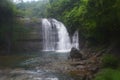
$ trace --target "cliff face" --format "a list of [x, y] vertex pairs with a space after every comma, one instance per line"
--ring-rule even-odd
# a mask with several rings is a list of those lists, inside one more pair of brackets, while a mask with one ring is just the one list
[[40, 33], [42, 29], [41, 29], [40, 25], [41, 27], [41, 19], [35, 20], [37, 21], [33, 21], [29, 19], [27, 20], [23, 20], [23, 25], [27, 31], [26, 31], [23, 33], [21, 33], [18, 39], [15, 43], [13, 47], [13, 52], [38, 52], [42, 49], [42, 45], [43, 45], [41, 41], [42, 41], [42, 35], [41, 34], [43, 33]]

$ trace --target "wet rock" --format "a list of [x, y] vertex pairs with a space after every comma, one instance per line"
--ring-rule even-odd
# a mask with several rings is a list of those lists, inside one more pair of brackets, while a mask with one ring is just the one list
[[73, 47], [70, 52], [70, 57], [69, 55], [68, 59], [77, 60], [78, 60], [82, 59], [82, 55], [79, 50]]

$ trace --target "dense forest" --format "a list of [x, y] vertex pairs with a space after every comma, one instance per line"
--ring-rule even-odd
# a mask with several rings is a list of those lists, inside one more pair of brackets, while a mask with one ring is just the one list
[[18, 27], [14, 27], [16, 23], [15, 18], [15, 17], [17, 13], [15, 5], [10, 1], [8, 0], [1, 0], [0, 7], [0, 46], [1, 44], [0, 50], [4, 50], [4, 49], [8, 51], [9, 54], [10, 50], [13, 40], [13, 36], [14, 28], [18, 29], [16, 28]]
[[86, 39], [96, 44], [100, 43], [98, 44], [110, 43], [114, 40], [118, 40], [119, 43], [119, 34], [118, 36], [120, 30], [119, 25], [120, 17], [119, 13], [120, 13], [119, 9], [120, 9], [119, 3], [120, 3], [118, 0], [107, 1], [107, 0], [98, 1], [94, 0], [58, 0], [49, 0], [51, 1], [46, 0], [44, 1], [35, 2], [21, 3], [17, 4], [17, 8], [21, 10], [21, 11], [25, 17], [44, 17], [53, 18], [53, 17], [64, 22], [66, 25], [69, 31], [72, 33], [77, 29], [79, 30], [81, 36]]
[[14, 5], [16, 4], [12, 2], [14, 1], [8, 0], [1, 0], [0, 7], [0, 43], [1, 47], [0, 45], [1, 54], [8, 54], [12, 53], [12, 51], [13, 47], [17, 40], [20, 36], [21, 35], [22, 35], [27, 32], [29, 31], [23, 26], [23, 21], [20, 21], [19, 17], [23, 14], [18, 10], [17, 9], [16, 5]]
[[[90, 47], [96, 51], [104, 50], [105, 49], [106, 51], [101, 57], [101, 67], [99, 71], [95, 76], [93, 80], [120, 80], [120, 64], [119, 59], [120, 53], [119, 55], [120, 49], [119, 51], [120, 43], [120, 0], [43, 0], [28, 2], [21, 1], [20, 3], [16, 3], [11, 0], [1, 0], [0, 5], [0, 50], [1, 54], [11, 53], [13, 46], [21, 34], [23, 34], [28, 31], [23, 25], [19, 18], [29, 18], [33, 20], [37, 20], [37, 18], [54, 18], [58, 20], [63, 22], [66, 26], [71, 36], [77, 30], [79, 31], [80, 43], [80, 47], [84, 48], [84, 45], [87, 45], [87, 47]], [[112, 50], [107, 52], [110, 49]]]
[[[49, 17], [53, 17], [53, 16], [65, 22], [66, 25], [72, 30], [79, 29], [81, 36], [82, 36], [86, 39], [97, 44], [101, 43], [105, 43], [113, 41], [113, 39], [120, 41], [119, 40], [119, 34], [118, 36], [120, 30], [119, 26], [120, 18], [119, 12], [120, 6], [117, 4], [120, 3], [118, 0], [114, 0], [110, 1], [106, 0], [74, 0], [59, 0], [55, 2], [53, 2], [51, 3], [51, 7], [48, 8]], [[54, 16], [55, 15], [57, 16]]]

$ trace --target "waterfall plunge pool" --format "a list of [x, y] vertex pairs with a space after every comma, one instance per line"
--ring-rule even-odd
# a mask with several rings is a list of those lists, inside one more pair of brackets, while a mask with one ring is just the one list
[[[65, 73], [64, 73], [64, 70], [67, 69], [68, 66], [67, 64], [64, 64], [65, 61], [67, 61], [68, 55], [70, 54], [65, 52], [65, 53], [53, 52], [52, 51], [50, 52], [31, 53], [31, 54], [26, 54], [26, 55], [24, 54], [24, 55], [21, 54], [20, 55], [11, 55], [11, 56], [6, 56], [6, 57], [5, 56], [1, 56], [1, 59], [2, 57], [5, 57], [5, 59], [7, 59], [7, 61], [3, 61], [4, 63], [8, 61], [10, 61], [10, 62], [8, 62], [9, 64], [6, 63], [7, 64], [7, 66], [1, 64], [0, 67], [3, 66], [5, 67], [0, 69], [0, 80], [75, 80], [71, 77]], [[12, 57], [12, 59], [14, 59], [15, 61], [10, 61]], [[22, 60], [19, 59], [21, 58]], [[24, 59], [23, 57], [25, 57]], [[4, 60], [4, 58], [2, 60]], [[9, 58], [10, 60], [8, 60]], [[17, 60], [19, 61], [17, 62]], [[23, 57], [20, 56], [23, 56]], [[11, 67], [12, 64], [12, 67]], [[7, 58], [6, 58], [7, 57]], [[17, 66], [16, 66], [17, 65]]]

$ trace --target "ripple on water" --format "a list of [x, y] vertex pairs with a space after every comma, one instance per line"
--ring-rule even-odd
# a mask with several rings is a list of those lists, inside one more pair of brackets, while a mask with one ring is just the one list
[[57, 78], [34, 78], [34, 80], [60, 80]]
[[61, 69], [62, 71], [65, 70], [61, 68], [66, 68], [66, 64], [61, 63], [66, 61], [65, 60], [67, 59], [68, 54], [54, 53], [44, 53], [44, 55], [43, 56], [39, 56], [38, 54], [38, 56], [27, 59], [20, 63], [20, 68], [12, 69], [10, 67], [10, 71], [9, 69], [7, 70], [8, 69], [2, 70], [0, 72], [0, 80], [75, 80], [73, 79], [72, 78], [72, 77], [66, 74], [62, 73], [61, 74]]

